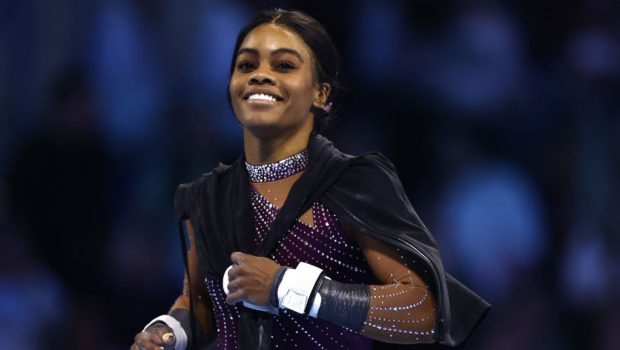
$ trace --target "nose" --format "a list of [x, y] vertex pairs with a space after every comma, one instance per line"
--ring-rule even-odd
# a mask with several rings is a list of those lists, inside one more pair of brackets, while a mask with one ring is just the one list
[[258, 85], [267, 84], [274, 84], [274, 78], [270, 75], [263, 71], [258, 71], [250, 77], [250, 84], [260, 84]]

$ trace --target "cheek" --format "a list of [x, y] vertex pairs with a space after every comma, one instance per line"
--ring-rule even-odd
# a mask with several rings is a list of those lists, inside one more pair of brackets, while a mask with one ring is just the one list
[[239, 80], [234, 75], [230, 78], [228, 86], [229, 95], [230, 94], [232, 98], [232, 96], [238, 95], [239, 85], [240, 87]]
[[239, 83], [239, 80], [234, 78], [234, 75], [229, 82], [228, 87], [229, 101], [233, 107], [234, 108], [236, 108], [239, 104], [239, 100], [237, 97], [243, 92], [242, 87], [243, 89], [243, 85]]
[[297, 82], [291, 90], [295, 91], [296, 97], [299, 101], [303, 101], [303, 104], [312, 104], [314, 100], [315, 94], [315, 89], [314, 84], [307, 82], [309, 81], [304, 79]]

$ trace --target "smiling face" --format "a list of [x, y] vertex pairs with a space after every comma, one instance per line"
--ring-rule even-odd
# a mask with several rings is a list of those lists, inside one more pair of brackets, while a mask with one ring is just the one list
[[257, 137], [264, 138], [280, 136], [300, 132], [311, 132], [313, 125], [313, 115], [310, 109], [312, 105], [320, 109], [325, 103], [329, 90], [329, 86], [321, 86], [316, 80], [314, 72], [314, 57], [300, 36], [287, 28], [274, 24], [263, 24], [252, 30], [244, 39], [237, 53], [234, 70], [231, 77], [229, 88], [233, 110], [245, 131]]

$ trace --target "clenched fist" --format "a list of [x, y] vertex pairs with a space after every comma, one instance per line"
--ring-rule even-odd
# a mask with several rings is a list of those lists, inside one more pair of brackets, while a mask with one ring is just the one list
[[176, 340], [172, 329], [163, 323], [155, 323], [144, 331], [137, 334], [134, 339], [134, 342], [129, 350], [173, 350], [175, 345]]
[[226, 299], [227, 304], [235, 304], [239, 302], [248, 302], [255, 305], [264, 306], [269, 306], [269, 299], [274, 277], [280, 265], [268, 258], [256, 256], [239, 252], [235, 252], [231, 254], [231, 259], [233, 266], [228, 273], [229, 282], [228, 287], [229, 293]]

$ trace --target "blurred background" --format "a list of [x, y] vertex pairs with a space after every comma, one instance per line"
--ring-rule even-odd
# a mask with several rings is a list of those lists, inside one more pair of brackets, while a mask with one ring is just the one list
[[448, 270], [493, 304], [491, 313], [472, 338], [471, 349], [620, 349], [620, 10], [616, 0], [392, 1], [381, 0], [299, 1], [186, 0], [80, 1], [10, 0], [0, 2], [0, 316], [2, 349], [128, 349], [135, 335], [151, 318], [166, 312], [180, 291], [183, 268], [173, 209], [173, 193], [178, 183], [190, 181], [221, 162], [233, 162], [241, 152], [241, 133], [225, 98], [228, 71], [236, 33], [259, 8], [278, 6], [305, 10], [325, 24], [342, 53], [347, 92], [339, 107], [339, 117], [327, 134], [341, 150], [352, 153], [378, 149], [394, 161], [413, 205], [437, 238]]

